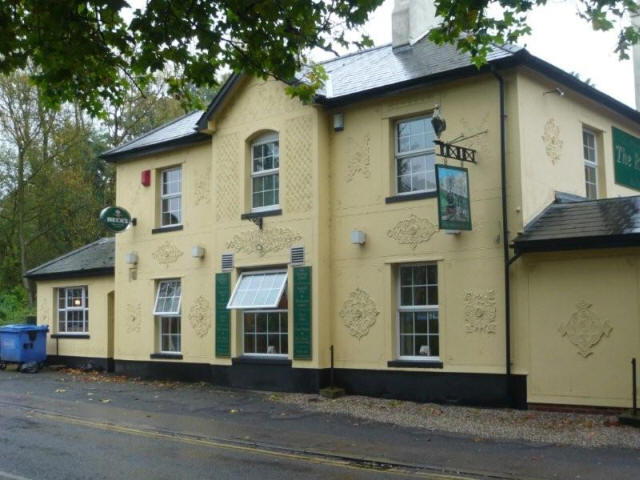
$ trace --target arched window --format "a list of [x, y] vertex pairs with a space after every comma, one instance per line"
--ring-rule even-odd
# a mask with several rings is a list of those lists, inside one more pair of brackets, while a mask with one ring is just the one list
[[269, 132], [258, 137], [252, 141], [251, 146], [252, 205], [252, 211], [257, 212], [275, 209], [279, 208], [279, 145], [278, 134], [274, 132]]

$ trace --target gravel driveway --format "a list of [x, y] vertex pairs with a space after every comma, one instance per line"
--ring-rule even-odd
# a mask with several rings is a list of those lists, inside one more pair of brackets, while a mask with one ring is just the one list
[[292, 404], [308, 411], [336, 414], [344, 414], [367, 421], [373, 421], [408, 427], [415, 427], [435, 431], [451, 432], [476, 437], [477, 441], [485, 439], [511, 439], [562, 445], [572, 445], [586, 447], [616, 446], [640, 449], [640, 429], [619, 425], [616, 416], [592, 414], [565, 413], [503, 409], [489, 409], [425, 404], [403, 401], [382, 399], [359, 396], [348, 396], [331, 400], [318, 395], [277, 393], [278, 394], [266, 394], [269, 400]]

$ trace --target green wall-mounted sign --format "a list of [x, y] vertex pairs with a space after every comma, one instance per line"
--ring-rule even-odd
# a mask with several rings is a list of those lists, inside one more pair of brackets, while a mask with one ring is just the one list
[[99, 217], [104, 226], [108, 229], [115, 232], [120, 232], [126, 229], [131, 222], [131, 217], [128, 211], [123, 208], [115, 206], [111, 206], [103, 209], [101, 212]]
[[640, 138], [636, 137], [614, 127], [612, 127], [615, 183], [624, 186], [638, 190], [640, 190]]
[[230, 295], [230, 273], [219, 273], [215, 275], [215, 353], [217, 357], [230, 357], [230, 312], [227, 308]]
[[294, 317], [293, 321], [294, 347], [293, 359], [310, 360], [312, 356], [312, 288], [311, 267], [308, 266], [304, 267], [294, 267], [293, 272], [293, 311]]
[[439, 228], [443, 230], [472, 230], [471, 222], [470, 203], [469, 182], [468, 171], [466, 168], [443, 165], [436, 165], [436, 177], [438, 200], [438, 208]]

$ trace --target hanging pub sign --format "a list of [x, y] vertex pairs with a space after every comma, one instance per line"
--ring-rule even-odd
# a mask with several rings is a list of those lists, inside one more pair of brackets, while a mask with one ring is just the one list
[[613, 153], [614, 155], [614, 163], [615, 183], [624, 186], [634, 189], [640, 190], [640, 138], [633, 136], [612, 126]]
[[468, 170], [465, 168], [438, 164], [436, 167], [436, 178], [438, 197], [438, 210], [439, 226], [441, 230], [449, 230], [456, 231], [472, 229], [471, 220]]
[[128, 211], [123, 208], [115, 206], [111, 206], [103, 209], [101, 212], [99, 217], [104, 226], [108, 229], [115, 232], [120, 232], [126, 229], [131, 222], [131, 217]]

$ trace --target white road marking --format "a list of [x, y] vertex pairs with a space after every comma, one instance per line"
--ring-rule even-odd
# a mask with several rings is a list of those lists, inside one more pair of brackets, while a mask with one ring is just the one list
[[13, 480], [31, 480], [27, 478], [22, 476], [12, 474], [7, 472], [1, 471], [0, 472], [0, 479]]

